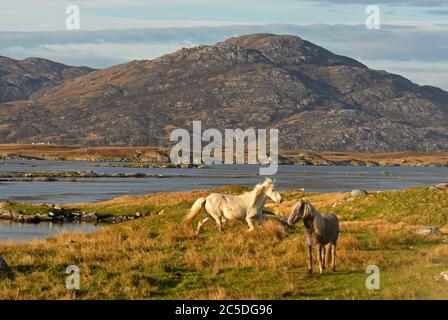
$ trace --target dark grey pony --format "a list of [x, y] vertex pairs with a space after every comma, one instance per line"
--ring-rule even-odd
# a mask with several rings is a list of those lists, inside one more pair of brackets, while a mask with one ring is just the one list
[[327, 214], [321, 215], [308, 201], [300, 200], [294, 207], [288, 219], [288, 225], [295, 225], [299, 220], [303, 221], [305, 228], [305, 235], [307, 247], [307, 251], [309, 260], [308, 272], [312, 274], [313, 270], [312, 245], [316, 245], [317, 247], [318, 258], [320, 273], [322, 273], [325, 268], [325, 259], [329, 265], [330, 263], [330, 257], [333, 271], [336, 271], [335, 261], [337, 240], [339, 235], [339, 222], [337, 217], [333, 214]]

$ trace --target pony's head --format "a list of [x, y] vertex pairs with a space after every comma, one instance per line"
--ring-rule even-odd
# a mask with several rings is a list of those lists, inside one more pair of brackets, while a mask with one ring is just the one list
[[292, 225], [296, 224], [299, 220], [302, 220], [308, 217], [313, 215], [313, 209], [312, 205], [308, 202], [302, 199], [297, 202], [297, 203], [293, 208], [291, 213], [288, 219], [288, 225]]
[[277, 190], [276, 192], [275, 186], [273, 182], [270, 178], [266, 178], [266, 179], [261, 185], [264, 190], [267, 197], [268, 197], [278, 204], [282, 201], [282, 200], [281, 196]]

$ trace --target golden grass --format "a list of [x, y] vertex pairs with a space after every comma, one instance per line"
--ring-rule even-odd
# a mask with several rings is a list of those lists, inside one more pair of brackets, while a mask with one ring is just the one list
[[[437, 277], [440, 272], [448, 269], [448, 235], [426, 237], [415, 234], [416, 225], [379, 219], [353, 221], [342, 219], [337, 255], [337, 272], [308, 275], [306, 271], [307, 258], [304, 245], [303, 226], [285, 226], [274, 219], [267, 219], [251, 233], [247, 232], [247, 226], [243, 223], [229, 221], [221, 235], [213, 223], [208, 223], [199, 237], [195, 237], [190, 228], [181, 227], [179, 223], [196, 197], [208, 194], [204, 191], [194, 191], [136, 197], [126, 197], [87, 206], [108, 207], [136, 206], [143, 204], [166, 210], [163, 215], [150, 215], [142, 219], [104, 227], [93, 234], [64, 233], [52, 238], [26, 243], [4, 242], [0, 243], [0, 251], [11, 267], [11, 272], [0, 276], [0, 299], [252, 299], [448, 299], [447, 283]], [[278, 214], [287, 213], [296, 196], [302, 195], [324, 207], [337, 202], [345, 196], [341, 192], [332, 195], [304, 194], [298, 191], [283, 193], [286, 202], [279, 205], [270, 204], [268, 209]], [[65, 267], [75, 264], [81, 268], [81, 290], [75, 292], [65, 289]], [[381, 289], [376, 291], [365, 289], [366, 269], [368, 265], [378, 265], [381, 271]]]

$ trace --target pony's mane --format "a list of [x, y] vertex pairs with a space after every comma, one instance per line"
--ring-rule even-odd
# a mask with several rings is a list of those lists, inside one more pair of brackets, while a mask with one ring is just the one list
[[272, 185], [274, 184], [270, 178], [265, 178], [267, 179], [263, 182], [256, 185], [252, 191], [248, 191], [244, 193], [252, 193], [254, 191], [258, 191], [265, 187]]
[[273, 184], [272, 180], [269, 178], [265, 178], [267, 179], [263, 182], [256, 185], [255, 186], [253, 190], [251, 191], [244, 192], [243, 195], [248, 196], [253, 196], [255, 193], [255, 196], [253, 200], [254, 202], [255, 203], [259, 197], [259, 196], [264, 188], [268, 186]]
[[324, 227], [324, 221], [322, 216], [312, 204], [307, 201], [305, 201], [304, 212], [305, 215], [308, 215], [313, 217], [314, 230], [316, 234], [321, 235], [323, 231]]

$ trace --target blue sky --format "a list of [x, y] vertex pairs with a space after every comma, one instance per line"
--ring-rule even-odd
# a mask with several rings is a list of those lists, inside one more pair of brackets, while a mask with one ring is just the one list
[[363, 24], [366, 18], [365, 10], [366, 6], [372, 4], [377, 5], [381, 9], [383, 22], [387, 24], [409, 24], [418, 25], [425, 24], [448, 23], [448, 0], [339, 0], [307, 0], [303, 1], [297, 0], [123, 0], [16, 0], [14, 1], [2, 1], [0, 16], [0, 30], [21, 31], [36, 31], [63, 30], [65, 21], [65, 7], [70, 4], [75, 4], [80, 7], [82, 15], [82, 29], [87, 30], [118, 29], [156, 27], [172, 27], [241, 24], [260, 24], [277, 23], [300, 24]]
[[[256, 32], [266, 32], [295, 34], [335, 52], [353, 57], [373, 68], [401, 74], [420, 84], [428, 84], [448, 89], [448, 0], [276, 0], [76, 0], [17, 0], [0, 2], [0, 55], [21, 59], [30, 56], [39, 56], [69, 64], [84, 64], [95, 67], [105, 67], [135, 59], [148, 59], [186, 47], [201, 44], [213, 44], [230, 36]], [[65, 27], [65, 8], [72, 3], [78, 5], [81, 12], [81, 31], [68, 31]], [[366, 7], [373, 4], [380, 8], [381, 30], [367, 30], [364, 24], [367, 17]]]

